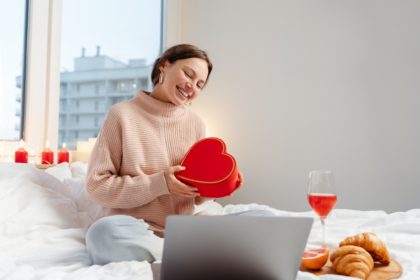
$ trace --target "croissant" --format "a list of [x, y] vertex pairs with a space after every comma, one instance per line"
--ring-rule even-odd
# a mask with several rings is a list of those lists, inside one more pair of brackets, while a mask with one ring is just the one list
[[337, 273], [363, 279], [367, 279], [374, 267], [374, 262], [372, 257], [366, 250], [361, 247], [351, 245], [347, 245], [341, 247], [334, 251], [330, 258], [333, 267]]
[[390, 261], [390, 257], [389, 256], [388, 251], [384, 243], [373, 233], [369, 232], [365, 232], [354, 236], [348, 237], [340, 243], [340, 247], [346, 245], [353, 245], [358, 246], [363, 248], [371, 254], [374, 260], [379, 262], [384, 265], [389, 265]]

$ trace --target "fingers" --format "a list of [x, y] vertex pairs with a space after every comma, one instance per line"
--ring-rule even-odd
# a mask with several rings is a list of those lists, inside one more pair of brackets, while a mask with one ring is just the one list
[[177, 166], [173, 166], [169, 169], [171, 169], [172, 173], [175, 173], [185, 170], [185, 167], [180, 165], [175, 165]]
[[238, 173], [239, 180], [240, 182], [239, 181], [239, 186], [242, 186], [243, 184], [243, 176], [241, 172]]
[[[243, 184], [243, 176], [241, 172], [238, 172], [238, 185], [235, 191], [237, 191]], [[230, 195], [229, 193], [229, 197], [233, 197], [234, 193], [233, 191]]]
[[200, 195], [197, 188], [189, 186], [178, 181], [177, 187], [178, 191], [178, 193], [184, 195], [184, 196], [195, 197]]
[[187, 197], [195, 197], [199, 195], [198, 189], [194, 187], [189, 186], [180, 181], [175, 177], [175, 173], [185, 170], [185, 167], [180, 165], [176, 165], [169, 168], [168, 167], [166, 178], [168, 182], [168, 186], [171, 193]]
[[199, 196], [199, 194], [196, 188], [191, 187], [181, 183], [174, 183], [171, 188], [171, 193], [176, 194], [182, 196], [191, 197], [195, 197]]

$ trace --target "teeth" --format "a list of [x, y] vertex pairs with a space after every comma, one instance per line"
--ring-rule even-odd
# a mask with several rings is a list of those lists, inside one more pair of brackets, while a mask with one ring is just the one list
[[189, 95], [182, 90], [183, 89], [178, 88], [178, 90], [184, 97], [189, 98]]

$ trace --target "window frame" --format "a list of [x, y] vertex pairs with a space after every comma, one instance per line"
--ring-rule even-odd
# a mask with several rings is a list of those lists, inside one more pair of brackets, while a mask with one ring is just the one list
[[25, 14], [24, 31], [23, 54], [23, 59], [22, 80], [21, 93], [22, 91], [21, 103], [21, 107], [20, 126], [19, 139], [25, 139], [25, 124], [26, 126], [25, 117], [26, 95], [27, 94], [26, 87], [27, 68], [28, 52], [28, 46], [29, 28], [30, 6], [30, 0], [25, 0]]
[[57, 94], [51, 94], [60, 90], [60, 74], [59, 70], [60, 44], [61, 14], [62, 0], [29, 0], [29, 6], [27, 51], [26, 76], [25, 82], [26, 86], [25, 107], [24, 113], [25, 117], [24, 139], [28, 146], [36, 150], [42, 150], [48, 140], [51, 147], [56, 147], [58, 140], [58, 121], [58, 116], [59, 99]]

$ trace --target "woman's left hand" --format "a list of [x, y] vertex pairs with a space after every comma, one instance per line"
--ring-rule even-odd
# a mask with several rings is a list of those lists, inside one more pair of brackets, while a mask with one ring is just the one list
[[238, 176], [239, 182], [238, 188], [242, 186], [243, 184], [243, 176], [241, 172], [238, 172]]
[[234, 193], [235, 192], [241, 187], [242, 187], [243, 183], [243, 176], [241, 172], [238, 172], [238, 178], [239, 180], [238, 187], [235, 189], [236, 190], [229, 195], [229, 197], [232, 197]]

